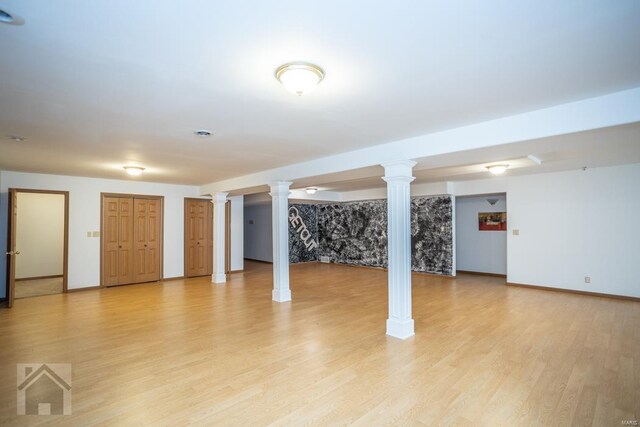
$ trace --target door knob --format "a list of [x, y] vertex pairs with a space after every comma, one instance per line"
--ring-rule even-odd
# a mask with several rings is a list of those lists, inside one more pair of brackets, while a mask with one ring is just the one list
[[19, 255], [20, 253], [20, 251], [10, 251], [6, 252], [6, 255]]

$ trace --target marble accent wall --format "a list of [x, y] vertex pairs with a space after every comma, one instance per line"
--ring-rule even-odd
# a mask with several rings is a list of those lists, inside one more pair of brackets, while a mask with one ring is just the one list
[[289, 255], [290, 263], [295, 263], [315, 261], [319, 261], [318, 252], [318, 228], [317, 205], [307, 204], [289, 204]]
[[411, 203], [412, 262], [412, 271], [425, 272], [436, 274], [453, 275], [453, 216], [452, 209], [453, 205], [451, 196], [435, 196], [433, 197], [420, 197], [412, 198]]
[[352, 202], [318, 205], [319, 256], [328, 256], [332, 262], [377, 267], [386, 267], [387, 259], [387, 207], [386, 200], [377, 200], [373, 201]]
[[[289, 213], [290, 217], [289, 238], [291, 263], [318, 261], [322, 255], [329, 257], [331, 262], [382, 268], [387, 268], [387, 200], [368, 201], [322, 204], [315, 205], [301, 204], [291, 204]], [[412, 264], [413, 271], [445, 275], [451, 275], [453, 266], [453, 228], [452, 197], [448, 195], [442, 196], [416, 197], [411, 199]], [[301, 238], [300, 221], [305, 224], [309, 234], [304, 233], [302, 237], [307, 237], [306, 243]], [[318, 244], [317, 248], [308, 244], [313, 238]], [[301, 220], [291, 220], [297, 215]]]

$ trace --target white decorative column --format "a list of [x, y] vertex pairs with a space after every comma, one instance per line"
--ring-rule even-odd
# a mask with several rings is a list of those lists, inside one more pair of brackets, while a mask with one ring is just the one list
[[273, 259], [273, 278], [274, 288], [272, 292], [272, 300], [279, 302], [291, 301], [291, 292], [289, 286], [289, 250], [288, 227], [288, 202], [289, 188], [292, 182], [280, 181], [270, 184], [272, 201]]
[[385, 175], [383, 179], [387, 182], [388, 240], [388, 279], [389, 317], [387, 321], [387, 335], [402, 339], [408, 338], [414, 335], [414, 322], [412, 318], [411, 281], [411, 229], [410, 206], [410, 183], [415, 179], [412, 175], [412, 169], [416, 162], [408, 161], [396, 161], [383, 164]]
[[218, 192], [213, 195], [213, 266], [212, 283], [226, 283], [225, 242], [226, 221], [225, 217], [227, 197], [228, 193], [224, 192]]

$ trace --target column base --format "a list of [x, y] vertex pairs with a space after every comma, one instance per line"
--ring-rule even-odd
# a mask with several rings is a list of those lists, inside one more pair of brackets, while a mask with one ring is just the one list
[[414, 320], [412, 319], [402, 321], [395, 319], [387, 319], [386, 328], [386, 334], [393, 337], [401, 339], [406, 339], [414, 335]]
[[284, 302], [291, 301], [291, 293], [290, 289], [286, 289], [286, 290], [282, 289], [278, 290], [274, 289], [272, 292], [272, 300], [278, 302]]
[[215, 273], [211, 275], [212, 279], [212, 283], [220, 284], [221, 283], [225, 283], [226, 281], [226, 274], [224, 273]]

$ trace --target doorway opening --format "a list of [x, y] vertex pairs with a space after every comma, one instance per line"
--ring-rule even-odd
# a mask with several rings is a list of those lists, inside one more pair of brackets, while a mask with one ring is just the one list
[[458, 273], [470, 273], [502, 277], [506, 278], [507, 272], [507, 193], [497, 193], [495, 194], [488, 194], [456, 197], [455, 215], [456, 269]]
[[7, 298], [8, 306], [11, 307], [14, 299], [56, 294], [67, 292], [68, 260], [68, 239], [69, 193], [65, 191], [26, 189], [9, 189], [9, 232], [7, 257], [8, 261], [8, 287]]

